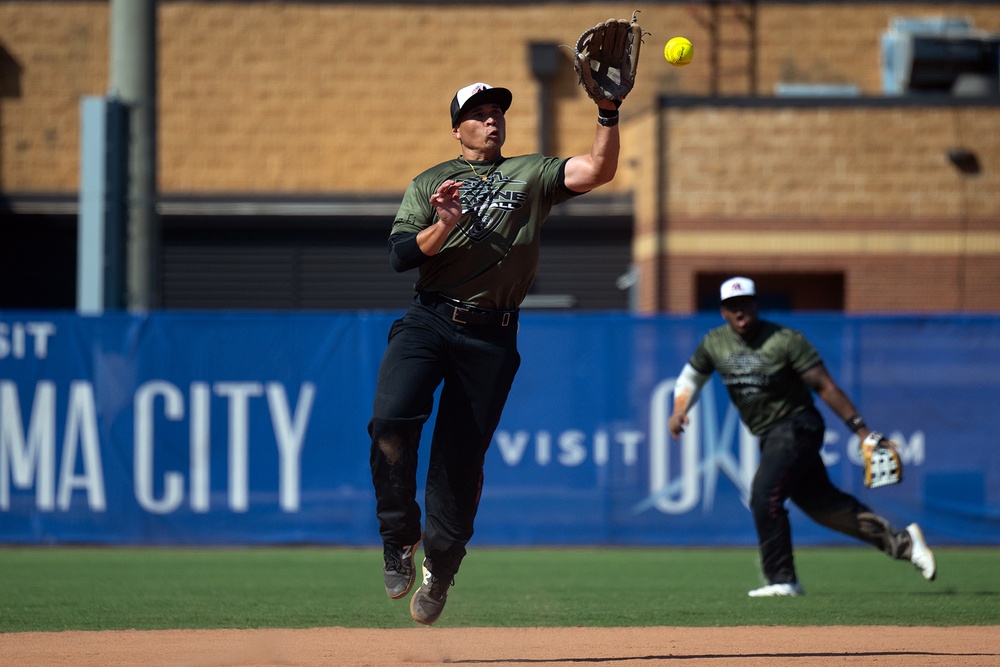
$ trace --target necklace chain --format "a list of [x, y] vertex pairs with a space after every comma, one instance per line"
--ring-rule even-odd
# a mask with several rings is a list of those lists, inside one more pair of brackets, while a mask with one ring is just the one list
[[460, 156], [462, 160], [468, 165], [475, 175], [477, 177], [482, 181], [486, 181], [489, 176], [496, 168], [499, 162], [492, 163], [488, 170], [484, 174], [480, 174], [472, 164], [471, 162], [464, 158], [464, 156]]

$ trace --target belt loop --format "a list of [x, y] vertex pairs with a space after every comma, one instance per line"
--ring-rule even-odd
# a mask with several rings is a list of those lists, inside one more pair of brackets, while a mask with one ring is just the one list
[[503, 313], [501, 324], [502, 327], [506, 327], [510, 324], [511, 313], [508, 311]]

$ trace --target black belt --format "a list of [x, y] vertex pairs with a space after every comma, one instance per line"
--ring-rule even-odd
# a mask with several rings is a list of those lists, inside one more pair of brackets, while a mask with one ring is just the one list
[[496, 310], [480, 308], [433, 292], [417, 292], [415, 299], [417, 303], [433, 309], [446, 315], [452, 321], [460, 324], [505, 327], [516, 324], [518, 317], [518, 310]]

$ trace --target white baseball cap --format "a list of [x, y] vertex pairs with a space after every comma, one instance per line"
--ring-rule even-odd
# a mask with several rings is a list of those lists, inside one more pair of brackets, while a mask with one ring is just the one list
[[731, 298], [746, 296], [755, 296], [755, 284], [753, 280], [745, 277], [735, 277], [726, 281], [721, 285], [720, 296], [720, 300], [724, 301]]
[[506, 113], [512, 102], [512, 93], [507, 88], [497, 88], [481, 82], [477, 82], [461, 88], [455, 95], [451, 103], [451, 112], [452, 126], [454, 127], [463, 111], [482, 104], [495, 103]]

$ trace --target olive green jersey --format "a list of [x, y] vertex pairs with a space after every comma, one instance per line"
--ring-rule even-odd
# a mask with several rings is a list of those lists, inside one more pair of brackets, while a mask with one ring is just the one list
[[428, 200], [441, 183], [449, 179], [461, 181], [460, 193], [463, 215], [438, 253], [420, 264], [415, 290], [434, 292], [485, 308], [512, 309], [518, 308], [534, 282], [539, 256], [541, 226], [554, 206], [578, 194], [563, 186], [563, 175], [566, 159], [533, 154], [503, 159], [491, 170], [491, 163], [473, 162], [474, 170], [461, 158], [442, 163], [418, 175], [408, 186], [390, 233], [418, 232], [436, 222], [436, 212]]
[[776, 421], [813, 405], [812, 392], [799, 376], [804, 372], [822, 363], [821, 356], [800, 332], [761, 319], [759, 333], [748, 343], [737, 335], [728, 324], [711, 330], [705, 336], [689, 362], [696, 371], [705, 374], [717, 371], [743, 421], [754, 435], [760, 435]]

